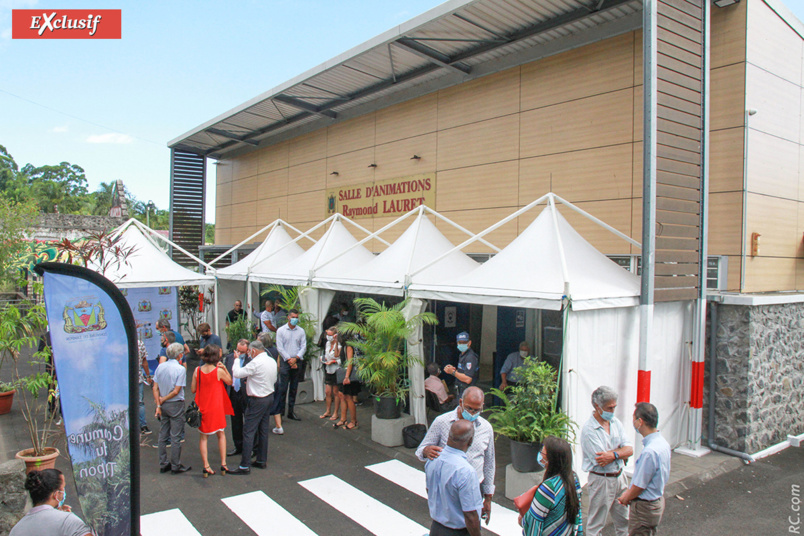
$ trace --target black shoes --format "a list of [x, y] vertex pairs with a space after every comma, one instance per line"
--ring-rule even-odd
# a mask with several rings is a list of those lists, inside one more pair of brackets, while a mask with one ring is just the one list
[[164, 473], [163, 474], [168, 472], [171, 471], [171, 466], [169, 465], [165, 465], [167, 466], [161, 466], [160, 469], [160, 473]]
[[187, 472], [191, 470], [191, 466], [188, 466], [180, 465], [178, 469], [173, 470], [172, 468], [171, 470], [171, 474], [178, 474]]
[[287, 416], [287, 420], [288, 419], [296, 421], [301, 421], [301, 419], [293, 412], [289, 412]]
[[265, 469], [267, 465], [266, 462], [254, 462], [253, 461], [252, 466], [260, 469]]
[[227, 452], [227, 457], [231, 457], [239, 455], [242, 453], [242, 449], [235, 449]]
[[227, 474], [230, 475], [249, 475], [250, 473], [250, 469], [245, 469], [238, 467], [237, 469], [229, 471]]

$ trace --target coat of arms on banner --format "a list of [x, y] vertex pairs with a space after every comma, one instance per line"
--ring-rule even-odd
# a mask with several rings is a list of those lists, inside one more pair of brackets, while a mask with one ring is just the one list
[[128, 294], [128, 292], [126, 288], [119, 288], [120, 291], [123, 296], [127, 296]]
[[91, 304], [89, 300], [95, 300], [95, 297], [87, 298], [76, 298], [66, 304], [63, 313], [63, 317], [65, 322], [64, 331], [67, 333], [82, 333], [90, 331], [97, 331], [105, 329], [107, 326], [104, 316], [104, 310], [99, 300], [95, 305]]
[[168, 309], [162, 309], [159, 314], [159, 318], [161, 319], [168, 320], [172, 319], [172, 311]]
[[150, 327], [146, 327], [143, 331], [143, 339], [151, 339], [153, 336], [153, 331]]
[[158, 294], [161, 295], [167, 295], [171, 294], [171, 287], [167, 286], [168, 287], [158, 287]]
[[147, 300], [141, 300], [138, 304], [138, 312], [146, 312], [151, 311], [152, 305], [151, 307], [151, 302]]

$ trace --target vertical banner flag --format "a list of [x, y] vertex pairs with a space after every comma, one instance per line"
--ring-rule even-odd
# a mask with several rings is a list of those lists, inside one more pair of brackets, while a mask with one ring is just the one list
[[110, 281], [93, 271], [73, 265], [47, 262], [38, 265], [35, 270], [44, 277], [44, 295], [67, 443], [79, 499], [85, 520], [97, 536], [139, 536], [139, 482], [138, 357], [136, 330], [131, 310], [123, 295]]

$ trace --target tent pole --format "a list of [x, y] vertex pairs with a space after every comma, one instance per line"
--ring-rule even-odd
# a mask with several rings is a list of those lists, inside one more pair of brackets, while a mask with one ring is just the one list
[[[461, 231], [470, 236], [474, 236], [472, 232], [434, 210], [427, 207], [423, 205], [427, 211], [433, 215], [437, 218], [449, 224], [455, 228]], [[489, 247], [496, 252], [502, 251], [500, 250], [502, 249], [489, 242], [481, 238], [477, 240], [485, 245]]]
[[569, 208], [609, 231], [633, 245], [641, 249], [641, 244], [632, 238], [606, 223], [557, 195], [554, 195], [557, 200]]
[[209, 264], [212, 265], [214, 264], [227, 255], [262, 233], [267, 230], [271, 229], [277, 225], [277, 219], [275, 221], [256, 232], [229, 249], [217, 257], [212, 260]]
[[173, 247], [177, 249], [195, 261], [209, 269], [215, 270], [214, 268], [194, 255], [190, 253], [176, 244], [171, 240], [163, 237], [159, 235], [153, 230], [136, 220], [133, 220], [135, 225], [142, 230], [152, 235], [158, 236], [159, 238], [164, 240]]

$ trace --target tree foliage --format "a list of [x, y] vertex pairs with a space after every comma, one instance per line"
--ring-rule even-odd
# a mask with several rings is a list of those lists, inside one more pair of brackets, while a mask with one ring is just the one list
[[[20, 266], [19, 260], [27, 256], [28, 244], [25, 240], [25, 232], [35, 221], [37, 211], [36, 206], [31, 203], [16, 203], [0, 196], [0, 285], [16, 282], [20, 274], [19, 270]], [[0, 169], [0, 175], [2, 175], [2, 169]]]
[[[0, 145], [0, 197], [13, 204], [20, 205], [32, 205], [42, 212], [85, 215], [108, 215], [114, 203], [115, 179], [100, 183], [96, 191], [89, 191], [85, 170], [81, 166], [64, 161], [56, 165], [35, 166], [30, 163], [20, 167], [4, 146]], [[129, 215], [143, 223], [149, 222], [152, 229], [169, 229], [169, 211], [160, 209], [151, 202], [140, 201], [126, 190], [125, 197]]]

